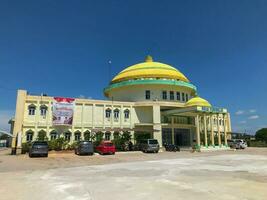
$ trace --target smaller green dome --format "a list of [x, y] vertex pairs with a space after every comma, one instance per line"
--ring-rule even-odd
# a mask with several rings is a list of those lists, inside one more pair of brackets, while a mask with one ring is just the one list
[[200, 106], [207, 107], [211, 107], [211, 104], [206, 100], [200, 97], [196, 96], [197, 97], [193, 97], [193, 98], [186, 102], [185, 106], [187, 107]]

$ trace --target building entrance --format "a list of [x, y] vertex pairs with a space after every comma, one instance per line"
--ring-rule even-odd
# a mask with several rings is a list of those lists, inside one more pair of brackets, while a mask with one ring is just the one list
[[174, 144], [180, 146], [191, 146], [190, 134], [190, 130], [188, 129], [179, 129], [175, 128], [174, 131]]

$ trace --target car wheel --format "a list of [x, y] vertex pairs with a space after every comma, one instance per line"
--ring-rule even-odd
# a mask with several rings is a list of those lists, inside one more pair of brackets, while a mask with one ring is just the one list
[[32, 158], [32, 154], [30, 153], [29, 152], [29, 157]]
[[43, 155], [45, 156], [43, 157], [48, 157], [48, 153]]

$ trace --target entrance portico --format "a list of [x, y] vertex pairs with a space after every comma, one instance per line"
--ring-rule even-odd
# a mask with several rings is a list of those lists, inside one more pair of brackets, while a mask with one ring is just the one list
[[[231, 130], [230, 123], [230, 117], [226, 109], [220, 108], [210, 107], [198, 106], [189, 107], [169, 110], [162, 112], [162, 115], [171, 117], [172, 119], [176, 116], [184, 116], [193, 118], [195, 120], [191, 124], [193, 127], [193, 131], [192, 141], [196, 147], [198, 149], [202, 150], [223, 149], [229, 148], [227, 143], [227, 139], [229, 139]], [[172, 131], [172, 135], [174, 135], [174, 131]]]

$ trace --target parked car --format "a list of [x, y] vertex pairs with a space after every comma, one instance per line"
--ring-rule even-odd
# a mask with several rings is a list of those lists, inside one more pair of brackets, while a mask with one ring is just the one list
[[166, 143], [162, 146], [164, 146], [166, 151], [170, 151], [175, 152], [180, 151], [180, 149], [177, 145], [173, 144], [170, 144]]
[[29, 157], [37, 156], [41, 156], [48, 157], [48, 143], [45, 141], [36, 141], [32, 143], [29, 149]]
[[243, 149], [247, 148], [247, 144], [245, 140], [241, 139], [236, 139], [237, 144], [238, 142], [239, 149]]
[[245, 149], [247, 146], [247, 144], [245, 140], [241, 139], [233, 139], [231, 140], [227, 140], [227, 142], [230, 147], [230, 148], [239, 149]]
[[115, 154], [115, 145], [110, 141], [103, 141], [96, 147], [96, 151], [100, 154], [102, 155], [105, 154]]
[[143, 139], [145, 140], [141, 140], [138, 142], [138, 146], [139, 150], [143, 151], [145, 153], [149, 152], [158, 153], [159, 149], [159, 144], [157, 140], [155, 139]]
[[227, 140], [227, 143], [229, 147], [235, 149], [239, 148], [237, 143], [233, 140]]
[[78, 155], [92, 155], [94, 154], [94, 150], [93, 143], [90, 141], [82, 141], [78, 142], [78, 143], [75, 149], [75, 154]]

